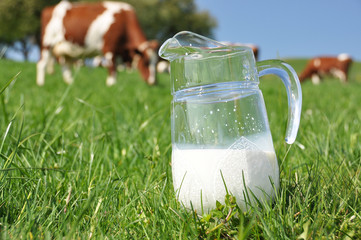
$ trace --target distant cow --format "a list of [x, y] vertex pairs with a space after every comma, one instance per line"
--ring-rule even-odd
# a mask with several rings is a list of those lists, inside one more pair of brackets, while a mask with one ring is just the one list
[[336, 57], [317, 57], [310, 60], [307, 64], [305, 68], [299, 77], [300, 82], [302, 82], [311, 77], [313, 84], [318, 84], [323, 76], [327, 75], [331, 75], [339, 79], [343, 82], [348, 82], [348, 73], [352, 60], [350, 56], [346, 54], [341, 54]]
[[133, 7], [127, 3], [117, 2], [81, 3], [71, 3], [67, 1], [62, 1], [58, 4], [44, 9], [42, 13], [41, 24], [41, 56], [37, 66], [37, 85], [43, 85], [45, 81], [45, 69], [48, 63], [55, 57], [62, 66], [63, 77], [65, 82], [69, 83], [73, 82], [71, 71], [71, 66], [77, 59], [98, 56], [104, 57], [106, 64], [104, 64], [108, 69], [108, 76], [106, 82], [109, 86], [115, 84], [116, 80], [116, 59], [120, 57], [125, 62], [131, 62], [136, 55], [138, 59], [137, 67], [145, 81], [149, 84], [154, 84], [156, 80], [156, 63], [158, 58], [156, 52], [158, 45], [155, 41], [147, 41], [138, 21]]
[[243, 46], [251, 48], [254, 54], [256, 60], [258, 60], [259, 51], [259, 47], [258, 46], [254, 44], [244, 43], [236, 43], [225, 41], [220, 42], [225, 45], [232, 46]]

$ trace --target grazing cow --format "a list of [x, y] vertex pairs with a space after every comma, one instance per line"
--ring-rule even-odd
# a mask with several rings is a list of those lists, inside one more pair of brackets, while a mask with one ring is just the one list
[[102, 56], [105, 60], [105, 65], [108, 69], [108, 76], [106, 82], [108, 86], [115, 84], [116, 80], [116, 59], [120, 57], [125, 62], [131, 62], [134, 57], [138, 59], [136, 65], [142, 76], [148, 84], [154, 84], [156, 80], [156, 63], [158, 59], [156, 52], [158, 45], [156, 41], [147, 41], [138, 21], [133, 7], [127, 3], [106, 1], [97, 3], [72, 3], [64, 0], [54, 6], [46, 8], [42, 11], [41, 26], [42, 37], [41, 46], [41, 56], [37, 66], [37, 85], [43, 85], [45, 81], [45, 69], [50, 60], [55, 58], [62, 66], [63, 77], [65, 82], [72, 83], [73, 79], [71, 73], [71, 69], [72, 63], [79, 59], [97, 56]]
[[222, 41], [221, 43], [225, 45], [232, 46], [241, 46], [241, 47], [243, 46], [251, 48], [254, 54], [256, 60], [258, 60], [259, 51], [259, 47], [254, 44], [248, 44], [238, 43], [234, 43], [226, 41]]
[[317, 57], [310, 60], [307, 64], [305, 68], [299, 77], [300, 82], [302, 82], [311, 77], [313, 84], [318, 84], [321, 78], [325, 75], [331, 75], [339, 79], [343, 82], [348, 82], [348, 73], [352, 60], [350, 56], [346, 54], [341, 54], [336, 57]]

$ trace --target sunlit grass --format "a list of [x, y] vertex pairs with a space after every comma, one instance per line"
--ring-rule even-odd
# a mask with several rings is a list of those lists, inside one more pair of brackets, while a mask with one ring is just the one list
[[[120, 73], [117, 84], [110, 88], [105, 85], [106, 69], [81, 68], [77, 74], [75, 84], [68, 86], [62, 82], [59, 68], [54, 76], [47, 76], [44, 88], [35, 85], [35, 64], [0, 60], [0, 90], [19, 72], [17, 78], [1, 93], [0, 128], [0, 231], [2, 239], [52, 239], [100, 238], [119, 239], [206, 239], [247, 237], [258, 239], [314, 239], [361, 238], [361, 109], [358, 105], [361, 101], [361, 67], [359, 63], [353, 65], [350, 84], [342, 84], [334, 79], [329, 79], [316, 87], [309, 82], [303, 84], [303, 110], [300, 130], [296, 143], [291, 146], [284, 144], [285, 127], [287, 120], [287, 100], [285, 91], [280, 80], [269, 78], [262, 79], [260, 86], [264, 94], [280, 169], [281, 184], [275, 200], [272, 204], [252, 208], [244, 213], [232, 205], [232, 201], [226, 206], [221, 206], [210, 215], [201, 217], [185, 211], [176, 200], [172, 185], [170, 158], [171, 149], [170, 122], [170, 87], [168, 74], [160, 75], [158, 86], [148, 87], [140, 78], [138, 73]], [[302, 70], [305, 60], [290, 61], [297, 71]]]

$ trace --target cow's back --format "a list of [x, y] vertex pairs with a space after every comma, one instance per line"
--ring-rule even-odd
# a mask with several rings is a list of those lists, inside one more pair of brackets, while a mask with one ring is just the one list
[[63, 23], [65, 31], [64, 37], [67, 41], [83, 46], [85, 45], [85, 38], [90, 27], [98, 16], [102, 14], [106, 10], [104, 6], [100, 3], [95, 3], [93, 4], [86, 4], [88, 5], [80, 4], [73, 4], [72, 8], [68, 10], [63, 20]]
[[[120, 29], [126, 25], [134, 25], [133, 21], [134, 9], [128, 4], [120, 2], [79, 3], [72, 3], [61, 1], [60, 3], [52, 7], [45, 8], [42, 13], [42, 36], [44, 45], [49, 46], [53, 46], [60, 42], [66, 41], [81, 46], [102, 48], [100, 46], [105, 38], [115, 38], [119, 41], [119, 36], [126, 33]], [[142, 36], [140, 40], [144, 41], [146, 37]], [[133, 31], [127, 31], [127, 33], [133, 34]], [[139, 32], [140, 31], [134, 28], [135, 32]], [[136, 21], [135, 25], [139, 25]]]

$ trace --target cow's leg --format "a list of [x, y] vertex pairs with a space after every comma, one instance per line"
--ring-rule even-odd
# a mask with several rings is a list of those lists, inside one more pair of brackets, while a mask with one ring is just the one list
[[156, 66], [158, 58], [157, 57], [156, 53], [155, 53], [152, 48], [151, 52], [150, 50], [148, 50], [148, 54], [150, 58], [149, 69], [149, 74], [150, 72], [148, 79], [147, 78], [147, 83], [150, 85], [154, 85], [156, 81]]
[[111, 86], [115, 84], [116, 82], [116, 72], [109, 72], [109, 75], [107, 77], [106, 84], [107, 86]]
[[74, 80], [72, 76], [71, 69], [71, 65], [67, 63], [63, 65], [62, 68], [63, 79], [67, 84], [71, 84], [75, 81]]
[[142, 57], [138, 54], [135, 54], [132, 60], [131, 65], [132, 66], [127, 66], [127, 69], [133, 70], [137, 69], [137, 67], [141, 58]]
[[37, 75], [36, 79], [37, 85], [41, 86], [44, 85], [45, 81], [45, 69], [48, 63], [50, 58], [51, 58], [51, 54], [49, 49], [42, 49], [40, 59], [37, 64]]
[[54, 56], [50, 56], [48, 62], [46, 66], [46, 72], [49, 74], [53, 74], [54, 72], [55, 58]]
[[108, 74], [107, 78], [106, 83], [107, 86], [111, 86], [115, 84], [116, 82], [116, 74], [117, 76], [116, 68], [115, 57], [113, 53], [109, 52], [108, 52], [104, 55], [105, 59], [105, 62], [108, 69]]
[[342, 71], [337, 69], [333, 69], [331, 72], [335, 77], [340, 79], [342, 83], [348, 82], [347, 81], [347, 77], [345, 73], [345, 72]]
[[72, 64], [69, 60], [67, 60], [63, 57], [62, 56], [59, 60], [59, 61], [62, 66], [62, 74], [64, 82], [66, 82], [68, 84], [72, 84], [74, 80], [73, 79], [71, 70]]
[[95, 56], [93, 59], [92, 65], [95, 67], [97, 67], [104, 66], [103, 61], [103, 60], [102, 56]]
[[320, 76], [317, 74], [313, 74], [312, 77], [312, 83], [316, 85], [320, 83]]

